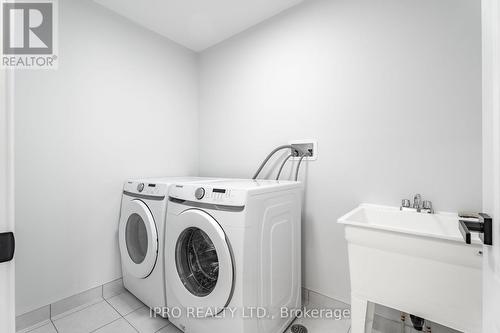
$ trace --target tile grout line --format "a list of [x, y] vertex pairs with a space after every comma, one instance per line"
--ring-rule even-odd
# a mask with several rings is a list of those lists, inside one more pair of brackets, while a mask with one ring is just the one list
[[59, 331], [56, 326], [53, 320], [52, 319], [52, 304], [49, 304], [49, 319], [52, 324], [52, 327], [53, 325], [55, 331], [57, 332], [55, 333], [59, 333]]
[[[160, 317], [167, 320], [167, 324], [157, 330], [153, 332], [156, 333], [168, 326], [173, 324], [167, 319], [162, 317]], [[133, 324], [129, 322], [125, 316], [121, 316], [139, 333], [141, 332], [133, 325]], [[127, 315], [127, 316], [133, 313], [138, 311], [143, 308], [148, 308], [146, 305], [143, 306], [133, 311], [128, 314]], [[150, 309], [151, 312], [151, 308], [148, 309]]]
[[[120, 316], [122, 318], [137, 332], [140, 333], [139, 330], [126, 319], [125, 316], [121, 315], [121, 313], [116, 310], [108, 301], [107, 299], [104, 299], [106, 303], [112, 307]], [[132, 313], [138, 310], [138, 309], [131, 312]]]
[[50, 318], [47, 322], [41, 321], [43, 322], [39, 322], [31, 326], [25, 328], [18, 331], [16, 329], [16, 333], [29, 333], [40, 328], [45, 326], [51, 324]]
[[119, 316], [123, 318], [123, 317], [120, 312], [116, 309], [105, 299], [104, 298], [104, 302], [108, 304]]
[[[77, 308], [77, 307], [74, 308], [62, 313], [57, 315], [57, 316], [61, 316], [54, 320], [55, 321], [57, 321], [66, 317], [84, 310], [94, 305], [101, 303], [104, 299], [100, 300], [100, 301], [93, 303], [81, 304], [82, 308], [78, 310], [74, 311], [71, 310], [73, 310]], [[52, 316], [50, 319], [52, 320]]]
[[54, 328], [56, 332], [57, 333], [59, 333], [59, 331], [56, 326], [52, 320], [51, 318], [50, 321], [52, 324], [52, 325]]
[[123, 318], [121, 317], [118, 318], [110, 322], [98, 327], [98, 328], [95, 329], [90, 331], [89, 333], [95, 332], [96, 331], [113, 323]]
[[[130, 312], [125, 314], [126, 315], [122, 315], [120, 311], [112, 304], [107, 300], [109, 299], [104, 298], [104, 301], [114, 309], [121, 317], [126, 318], [124, 317], [146, 306], [145, 304], [141, 302], [142, 306], [141, 306], [138, 308], [134, 309]], [[123, 294], [125, 294], [125, 292], [122, 293], [117, 295], [115, 295], [109, 298], [110, 299], [117, 297]]]
[[162, 327], [153, 333], [156, 333], [171, 325], [173, 325], [170, 321], [169, 322], [167, 318], [167, 325], [166, 325]]
[[131, 324], [129, 320], [126, 319], [128, 318], [122, 317], [136, 332], [140, 333], [140, 332], [132, 323]]
[[[168, 323], [164, 326], [160, 328], [156, 331], [153, 333], [156, 333], [165, 328], [171, 325], [173, 325], [169, 320], [168, 318], [163, 318], [165, 317], [160, 316], [161, 318], [166, 320], [167, 322]], [[151, 319], [151, 314], [152, 308], [148, 308], [150, 309], [150, 317]]]

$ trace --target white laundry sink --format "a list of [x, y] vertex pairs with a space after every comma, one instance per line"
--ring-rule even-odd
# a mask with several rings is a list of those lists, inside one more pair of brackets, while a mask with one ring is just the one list
[[481, 254], [482, 244], [477, 236], [473, 237], [471, 246], [465, 243], [459, 230], [457, 214], [447, 213], [426, 214], [400, 210], [396, 207], [363, 204], [340, 218], [338, 222], [345, 225], [345, 235], [348, 245], [351, 285], [351, 306], [352, 326], [351, 333], [363, 333], [371, 331], [374, 303], [380, 304], [425, 318], [463, 332], [474, 333], [481, 333], [482, 258]]

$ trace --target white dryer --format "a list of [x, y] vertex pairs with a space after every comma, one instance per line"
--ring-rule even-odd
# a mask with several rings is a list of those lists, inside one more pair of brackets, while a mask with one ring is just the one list
[[167, 219], [169, 231], [166, 236], [165, 256], [167, 308], [170, 312], [169, 320], [182, 331], [193, 333], [211, 332], [232, 333], [282, 333], [295, 317], [288, 315], [282, 316], [282, 309], [287, 309], [286, 314], [296, 313], [301, 307], [301, 211], [302, 186], [299, 182], [256, 180], [227, 180], [210, 183], [185, 184], [172, 187], [169, 196]]
[[163, 259], [166, 215], [169, 188], [172, 183], [180, 183], [207, 180], [207, 178], [191, 177], [173, 177], [169, 178], [130, 180], [124, 183], [119, 223], [119, 246], [121, 257], [123, 279], [124, 287], [151, 308], [166, 307]]

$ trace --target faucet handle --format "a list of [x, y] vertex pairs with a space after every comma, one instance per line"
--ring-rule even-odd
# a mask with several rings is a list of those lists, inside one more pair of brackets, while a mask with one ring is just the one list
[[410, 208], [411, 204], [409, 199], [403, 199], [401, 205], [401, 207], [408, 208]]
[[433, 214], [434, 212], [431, 201], [426, 200], [422, 202], [424, 203], [423, 204], [422, 211], [428, 213]]

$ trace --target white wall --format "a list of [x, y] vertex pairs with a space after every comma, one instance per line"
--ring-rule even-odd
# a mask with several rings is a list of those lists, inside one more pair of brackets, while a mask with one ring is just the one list
[[303, 235], [304, 245], [304, 287], [349, 302], [349, 286], [347, 254], [342, 227], [336, 224], [337, 218], [362, 202], [399, 205], [401, 199], [418, 192], [434, 203], [436, 210], [481, 209], [481, 63], [480, 2], [467, 0], [322, 0], [307, 2], [261, 25], [203, 53], [200, 60], [200, 171], [203, 175], [250, 177], [269, 150], [292, 139], [313, 138], [319, 142], [319, 159], [305, 166], [301, 178], [307, 182]]
[[[494, 221], [498, 221], [500, 214], [500, 91], [500, 46], [497, 42], [500, 38], [500, 0], [482, 0], [483, 50], [483, 211], [491, 215]], [[498, 239], [500, 232], [500, 227], [498, 223], [493, 223], [493, 246], [484, 246], [483, 273], [483, 332], [500, 333], [500, 320], [498, 313], [500, 298], [500, 245]]]
[[[12, 90], [13, 91], [12, 81], [13, 77], [11, 72], [6, 70], [0, 70], [0, 233], [14, 231], [14, 171], [13, 164], [14, 155], [13, 129], [14, 128]], [[9, 262], [0, 263], [0, 306], [0, 331], [5, 332], [11, 332], [15, 331], [15, 315], [14, 311], [15, 295], [15, 265], [14, 260]]]
[[17, 253], [17, 315], [101, 284], [121, 276], [117, 237], [117, 227], [122, 183], [128, 177], [198, 174], [198, 83], [196, 54], [136, 26], [89, 0], [60, 0], [60, 65], [58, 71], [19, 71], [16, 80], [16, 227], [18, 244]]

